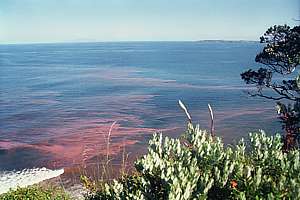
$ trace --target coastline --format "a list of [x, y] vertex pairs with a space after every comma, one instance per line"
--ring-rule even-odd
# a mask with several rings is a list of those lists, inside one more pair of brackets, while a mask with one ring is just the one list
[[11, 189], [16, 189], [19, 187], [25, 187], [36, 184], [49, 179], [57, 177], [63, 174], [64, 173], [64, 169], [51, 170], [44, 167], [42, 168], [24, 169], [20, 171], [12, 171], [4, 172], [0, 173], [0, 179], [1, 183], [0, 188], [0, 194], [6, 193], [7, 192]]

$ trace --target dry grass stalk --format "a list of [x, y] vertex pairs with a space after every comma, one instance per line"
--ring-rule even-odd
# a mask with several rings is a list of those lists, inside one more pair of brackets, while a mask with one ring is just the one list
[[192, 119], [186, 107], [180, 99], [178, 102], [180, 107], [183, 109], [190, 123], [192, 123]]
[[126, 145], [124, 139], [123, 142], [123, 146], [122, 159], [121, 174], [121, 175], [125, 175], [129, 172], [126, 171], [128, 160], [129, 154], [131, 153], [127, 153], [126, 155]]
[[214, 125], [214, 117], [212, 108], [210, 104], [208, 104], [208, 107], [211, 120], [211, 136], [214, 137], [215, 137], [215, 131], [214, 128], [215, 130]]
[[109, 152], [110, 138], [112, 131], [112, 130], [114, 126], [117, 122], [118, 121], [114, 121], [110, 127], [107, 138], [107, 156], [106, 154], [107, 160], [106, 158], [107, 162], [109, 162]]
[[110, 161], [109, 157], [110, 149], [109, 150], [110, 146], [110, 139], [112, 131], [114, 126], [117, 122], [118, 121], [114, 121], [110, 127], [107, 137], [107, 147], [106, 152], [107, 150], [106, 157], [106, 163], [107, 164], [103, 165], [103, 171], [102, 180], [106, 174], [106, 179], [110, 180], [110, 173], [109, 166], [108, 166]]

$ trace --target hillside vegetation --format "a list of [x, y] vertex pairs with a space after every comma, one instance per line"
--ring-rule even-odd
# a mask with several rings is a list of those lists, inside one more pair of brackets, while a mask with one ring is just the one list
[[32, 185], [34, 186], [30, 186], [23, 188], [19, 188], [15, 190], [12, 190], [7, 193], [0, 195], [0, 200], [69, 200], [71, 199], [69, 195], [61, 188], [52, 186], [46, 186], [48, 187], [37, 185]]
[[237, 145], [224, 147], [221, 139], [217, 137], [213, 137], [205, 131], [199, 129], [199, 126], [193, 126], [190, 122], [186, 132], [181, 139], [174, 139], [167, 137], [163, 137], [162, 134], [154, 134], [152, 139], [149, 142], [148, 153], [135, 162], [136, 173], [132, 175], [122, 176], [119, 180], [115, 180], [111, 183], [105, 183], [99, 188], [97, 192], [92, 192], [85, 198], [90, 200], [111, 199], [204, 199], [300, 199], [300, 155], [298, 150], [292, 150], [288, 152], [281, 151], [283, 146], [280, 135], [272, 136], [268, 136], [262, 131], [248, 135], [250, 140], [247, 145], [243, 139]]

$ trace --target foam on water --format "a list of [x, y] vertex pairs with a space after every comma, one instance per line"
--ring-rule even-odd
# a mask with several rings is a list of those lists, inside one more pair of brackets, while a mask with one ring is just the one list
[[44, 168], [25, 169], [21, 171], [0, 172], [0, 194], [5, 193], [9, 191], [9, 189], [15, 189], [19, 186], [20, 187], [24, 187], [38, 183], [45, 180], [59, 176], [64, 173], [64, 169], [52, 170], [42, 167]]

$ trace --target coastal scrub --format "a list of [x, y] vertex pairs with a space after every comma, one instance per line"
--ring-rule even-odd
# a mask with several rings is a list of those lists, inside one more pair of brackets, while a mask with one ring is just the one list
[[48, 185], [49, 186], [32, 185], [34, 186], [30, 186], [22, 188], [20, 187], [15, 190], [11, 190], [8, 192], [1, 195], [0, 196], [0, 200], [50, 200], [68, 200], [72, 199], [69, 196], [62, 188]]
[[255, 133], [249, 135], [250, 140], [249, 144], [242, 140], [236, 145], [224, 147], [222, 140], [217, 137], [213, 137], [208, 133], [189, 123], [187, 130], [181, 139], [175, 139], [161, 136], [163, 134], [154, 134], [152, 139], [149, 142], [148, 153], [135, 162], [136, 173], [122, 177], [118, 180], [109, 183], [105, 183], [97, 192], [92, 192], [85, 198], [91, 200], [108, 199], [300, 199], [300, 155], [298, 150], [292, 150], [288, 152], [281, 151], [283, 146], [280, 135], [268, 136], [262, 131]]

